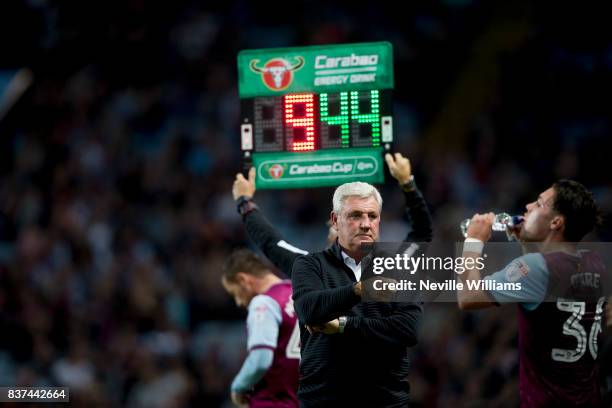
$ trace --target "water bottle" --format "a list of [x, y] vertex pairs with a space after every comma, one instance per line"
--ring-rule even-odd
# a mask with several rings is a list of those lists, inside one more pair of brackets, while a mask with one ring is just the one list
[[[492, 228], [493, 231], [506, 231], [508, 227], [512, 227], [519, 224], [523, 222], [523, 216], [518, 215], [512, 216], [507, 213], [501, 212], [503, 213], [496, 214]], [[464, 237], [467, 237], [467, 231], [471, 218], [466, 218], [461, 222], [460, 227], [462, 233]]]

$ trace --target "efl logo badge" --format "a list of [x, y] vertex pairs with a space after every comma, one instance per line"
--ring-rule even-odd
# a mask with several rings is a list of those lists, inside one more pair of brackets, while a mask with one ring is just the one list
[[270, 175], [273, 179], [277, 179], [281, 178], [284, 172], [284, 168], [279, 164], [274, 164], [274, 165], [270, 167], [268, 171]]
[[270, 89], [274, 91], [281, 91], [289, 87], [293, 80], [293, 72], [298, 70], [304, 66], [304, 57], [298, 56], [293, 58], [295, 60], [293, 64], [282, 58], [275, 58], [267, 61], [263, 67], [258, 67], [259, 59], [253, 59], [249, 64], [251, 71], [260, 74], [265, 85]]

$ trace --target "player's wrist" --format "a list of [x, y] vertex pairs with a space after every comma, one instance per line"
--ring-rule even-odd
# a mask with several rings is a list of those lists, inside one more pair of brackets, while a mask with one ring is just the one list
[[471, 252], [479, 254], [481, 254], [483, 250], [484, 246], [484, 242], [480, 239], [473, 237], [467, 237], [464, 242], [463, 248], [463, 252]]
[[243, 194], [239, 196], [234, 201], [238, 204], [243, 201], [253, 200], [253, 196], [251, 195]]
[[400, 186], [404, 192], [411, 192], [415, 190], [416, 190], [416, 184], [414, 180], [414, 175], [411, 175], [406, 182], [398, 181]]
[[244, 195], [241, 195], [236, 202], [237, 204], [237, 210], [240, 215], [244, 217], [245, 216], [250, 212], [254, 210], [258, 209], [258, 207], [253, 201], [252, 197]]

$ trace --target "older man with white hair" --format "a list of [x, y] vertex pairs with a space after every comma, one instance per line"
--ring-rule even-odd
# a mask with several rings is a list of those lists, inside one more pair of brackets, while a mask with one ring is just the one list
[[409, 368], [408, 347], [417, 344], [417, 330], [423, 312], [420, 304], [402, 303], [361, 302], [362, 290], [361, 278], [362, 244], [378, 241], [382, 204], [382, 198], [374, 186], [359, 181], [340, 185], [334, 193], [331, 222], [338, 235], [335, 243], [326, 250], [299, 257], [294, 263], [292, 277], [295, 308], [301, 327], [301, 358], [298, 397], [302, 407], [352, 406], [357, 407], [406, 407], [409, 399], [409, 386], [406, 380]]

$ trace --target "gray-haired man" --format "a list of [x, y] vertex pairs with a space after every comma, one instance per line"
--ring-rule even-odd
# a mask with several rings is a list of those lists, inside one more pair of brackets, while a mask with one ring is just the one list
[[298, 397], [302, 407], [356, 406], [381, 407], [405, 407], [409, 399], [409, 386], [406, 380], [409, 366], [408, 347], [417, 344], [417, 328], [422, 315], [422, 306], [412, 303], [360, 303], [362, 293], [360, 244], [378, 241], [382, 200], [376, 188], [366, 183], [354, 182], [339, 186], [334, 193], [331, 220], [338, 237], [334, 244], [326, 250], [299, 257], [294, 263], [292, 276], [295, 309], [300, 322], [302, 346]]

